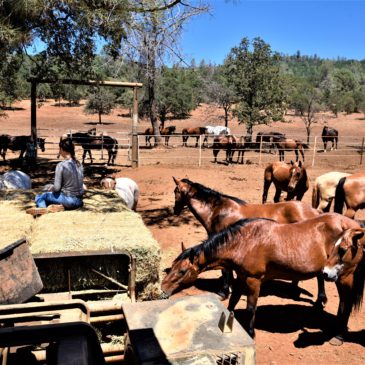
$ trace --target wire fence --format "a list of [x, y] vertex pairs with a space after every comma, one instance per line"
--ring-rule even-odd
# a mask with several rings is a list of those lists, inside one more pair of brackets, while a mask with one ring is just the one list
[[[161, 136], [161, 143], [155, 146], [155, 140], [153, 135], [150, 142], [146, 141], [145, 135], [138, 135], [138, 166], [158, 164], [175, 164], [205, 166], [214, 162], [213, 149], [213, 137], [209, 135], [205, 143], [205, 135], [190, 135], [184, 147], [181, 133], [164, 136]], [[325, 151], [321, 136], [311, 136], [304, 151], [304, 161], [307, 166], [321, 166], [335, 168], [354, 167], [362, 164], [364, 159], [364, 136], [340, 136], [337, 149], [331, 149], [331, 142], [327, 143], [327, 151]], [[105, 130], [98, 130], [97, 137], [99, 141], [99, 147], [92, 142], [89, 146], [93, 157], [93, 163], [106, 164], [108, 159], [107, 143], [103, 143], [106, 135], [115, 139], [118, 146], [118, 151], [115, 161], [116, 165], [131, 166], [132, 137], [131, 133]], [[238, 164], [238, 152], [244, 150], [244, 164], [255, 164], [262, 165], [279, 160], [279, 150], [271, 143], [261, 142], [246, 143], [243, 149], [239, 143], [233, 150], [232, 165]], [[77, 159], [81, 160], [85, 149], [78, 142], [76, 133], [88, 131], [57, 129], [43, 129], [37, 129], [37, 135], [45, 140], [45, 152], [38, 151], [38, 158], [53, 160], [58, 158], [60, 136], [67, 134], [73, 136], [75, 142]], [[223, 144], [219, 148], [217, 163], [226, 164], [226, 151]], [[285, 161], [296, 160], [295, 151], [283, 149]], [[7, 159], [18, 158], [19, 151], [7, 151]], [[1, 132], [11, 135], [19, 135], [23, 131], [7, 129]], [[303, 136], [287, 135], [287, 138], [303, 141]], [[85, 159], [85, 163], [91, 163], [88, 154]], [[239, 142], [243, 136], [235, 135]], [[300, 152], [297, 157], [303, 161]]]

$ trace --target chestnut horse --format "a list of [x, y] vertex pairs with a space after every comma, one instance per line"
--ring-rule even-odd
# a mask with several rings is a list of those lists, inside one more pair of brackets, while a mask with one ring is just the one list
[[264, 174], [264, 185], [262, 199], [262, 203], [265, 204], [267, 200], [268, 191], [272, 182], [276, 189], [274, 198], [274, 202], [279, 202], [281, 193], [283, 191], [287, 192], [287, 196], [286, 200], [292, 200], [295, 198], [301, 200], [306, 191], [309, 189], [309, 179], [305, 168], [301, 161], [295, 163], [292, 161], [288, 164], [284, 162], [278, 161], [269, 164], [265, 169]]
[[226, 163], [230, 164], [231, 163], [232, 163], [234, 151], [236, 150], [237, 146], [237, 140], [235, 136], [231, 135], [221, 135], [214, 137], [213, 144], [212, 148], [213, 148], [214, 163], [218, 162], [217, 161], [217, 156], [219, 152], [221, 149], [226, 151]]
[[[230, 311], [234, 310], [245, 288], [247, 292], [248, 332], [254, 338], [254, 325], [256, 308], [262, 282], [275, 279], [288, 280], [307, 280], [322, 274], [327, 263], [327, 259], [335, 247], [340, 244], [346, 235], [348, 229], [360, 229], [359, 225], [353, 220], [335, 213], [325, 213], [320, 216], [297, 223], [283, 224], [267, 219], [251, 219], [241, 220], [237, 222], [199, 244], [183, 251], [173, 262], [171, 270], [162, 282], [162, 291], [168, 296], [185, 286], [194, 282], [200, 273], [206, 271], [223, 267], [235, 270], [237, 276], [228, 307]], [[347, 277], [341, 280], [341, 272], [336, 282], [340, 298], [337, 317], [337, 330], [335, 335], [343, 336], [346, 331], [349, 316], [356, 300], [362, 300], [356, 282], [363, 288], [364, 276], [364, 269], [359, 279], [357, 270], [346, 272]]]
[[335, 196], [335, 192], [339, 181], [342, 177], [350, 176], [350, 174], [342, 172], [337, 172], [333, 171], [324, 174], [316, 178], [313, 186], [312, 195], [312, 207], [324, 212], [329, 212], [333, 200]]
[[296, 161], [300, 160], [299, 159], [299, 152], [301, 155], [304, 163], [304, 149], [308, 149], [308, 145], [298, 140], [287, 138], [282, 138], [277, 140], [273, 140], [273, 143], [279, 152], [279, 159], [280, 161], [284, 161], [284, 152], [287, 151], [294, 151], [296, 156]]
[[327, 150], [327, 143], [330, 142], [332, 143], [331, 148], [330, 150], [337, 149], [338, 139], [338, 132], [336, 129], [326, 126], [325, 125], [322, 131], [322, 139], [324, 146], [324, 152], [328, 151]]
[[340, 179], [336, 188], [335, 196], [335, 200], [334, 211], [338, 213], [342, 213], [344, 204], [346, 205], [346, 210], [345, 215], [353, 219], [357, 210], [365, 208], [365, 173], [361, 172], [350, 175]]
[[[318, 211], [312, 208], [308, 204], [297, 201], [284, 202], [267, 204], [249, 204], [238, 198], [223, 194], [198, 183], [185, 179], [180, 180], [173, 177], [176, 186], [174, 191], [175, 197], [174, 214], [178, 216], [186, 205], [196, 218], [203, 226], [207, 232], [208, 236], [221, 231], [237, 221], [241, 219], [250, 218], [269, 218], [281, 223], [292, 223], [315, 217], [319, 215]], [[224, 270], [223, 275], [223, 287], [218, 291], [218, 295], [224, 299], [228, 296], [229, 290], [229, 282], [230, 272]], [[322, 278], [318, 276], [318, 284], [319, 290], [317, 304], [325, 304], [327, 301]], [[295, 287], [298, 283], [294, 283]]]
[[162, 124], [160, 127], [160, 132], [161, 136], [165, 136], [165, 145], [168, 146], [169, 142], [170, 136], [173, 135], [176, 130], [176, 126], [170, 126], [162, 128]]
[[206, 127], [194, 127], [190, 128], [184, 128], [182, 131], [182, 146], [186, 146], [187, 148], [187, 141], [189, 137], [189, 136], [196, 137], [196, 142], [195, 147], [198, 147], [198, 142], [201, 135], [205, 135], [207, 131]]
[[[362, 304], [365, 280], [365, 240], [360, 238], [364, 237], [365, 229], [348, 229], [343, 235], [342, 239], [338, 240], [325, 265], [323, 272], [325, 279], [329, 281], [335, 281], [338, 288], [341, 303], [351, 302], [343, 311], [337, 314], [342, 317], [338, 323], [343, 327], [339, 327], [337, 333], [346, 333], [347, 329], [346, 324], [352, 309], [359, 310]], [[337, 340], [341, 342], [336, 345], [343, 343], [343, 338], [339, 337]], [[339, 290], [342, 288], [346, 290]]]

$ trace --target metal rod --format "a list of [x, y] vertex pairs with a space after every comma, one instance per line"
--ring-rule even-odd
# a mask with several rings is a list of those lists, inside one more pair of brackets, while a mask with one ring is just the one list
[[125, 285], [110, 277], [93, 268], [89, 268], [92, 269], [90, 270], [97, 274], [109, 281], [126, 290], [128, 289], [128, 286]]
[[113, 314], [115, 315], [99, 316], [92, 316], [90, 319], [90, 323], [94, 324], [97, 323], [101, 323], [117, 321], [124, 320], [124, 318], [125, 318], [123, 314]]

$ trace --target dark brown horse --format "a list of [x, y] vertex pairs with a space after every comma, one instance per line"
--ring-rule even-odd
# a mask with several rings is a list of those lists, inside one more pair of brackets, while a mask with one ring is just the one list
[[67, 138], [71, 138], [71, 139], [75, 145], [80, 145], [83, 149], [82, 164], [86, 158], [86, 154], [88, 154], [92, 165], [93, 161], [91, 150], [101, 150], [106, 149], [108, 153], [108, 165], [112, 164], [113, 165], [118, 152], [118, 143], [117, 139], [107, 135], [96, 135], [96, 128], [92, 128], [86, 132], [78, 132], [62, 136], [61, 139]]
[[274, 202], [279, 202], [281, 193], [283, 191], [287, 192], [287, 196], [286, 200], [291, 200], [295, 198], [298, 200], [302, 199], [304, 194], [309, 188], [309, 179], [305, 168], [301, 161], [294, 163], [292, 160], [289, 164], [279, 161], [271, 163], [265, 168], [264, 177], [264, 185], [262, 199], [262, 203], [265, 204], [267, 200], [268, 191], [272, 182], [276, 189], [274, 198]]
[[[23, 135], [21, 136], [12, 136], [6, 134], [0, 135], [0, 154], [5, 161], [7, 149], [9, 149], [12, 151], [20, 151], [19, 160], [22, 160], [25, 152], [27, 148], [27, 144], [32, 141], [32, 137]], [[37, 137], [37, 145], [43, 153], [45, 150], [45, 139]]]
[[[179, 215], [184, 207], [188, 207], [195, 217], [203, 226], [206, 229], [208, 236], [221, 231], [225, 228], [241, 219], [250, 218], [267, 218], [272, 219], [280, 223], [292, 223], [315, 217], [319, 215], [318, 211], [312, 208], [308, 204], [297, 201], [284, 202], [273, 204], [249, 204], [238, 198], [223, 194], [198, 183], [185, 179], [180, 180], [173, 177], [176, 186], [174, 191], [175, 197], [174, 214]], [[223, 286], [218, 293], [222, 298], [228, 297], [229, 287], [229, 272], [223, 272]], [[317, 304], [325, 304], [327, 300], [324, 288], [323, 280], [319, 276], [318, 280], [319, 290]]]
[[176, 130], [176, 126], [169, 126], [162, 128], [162, 126], [160, 126], [160, 134], [163, 136], [165, 136], [165, 145], [168, 146], [169, 142], [170, 136], [173, 135]]
[[345, 215], [353, 219], [357, 210], [365, 208], [365, 173], [361, 172], [360, 173], [356, 173], [349, 176], [341, 178], [338, 183], [336, 188], [335, 197], [334, 211], [342, 214], [344, 205], [345, 203], [346, 209]]
[[259, 144], [263, 144], [265, 143], [269, 148], [269, 153], [271, 153], [271, 150], [275, 148], [275, 144], [274, 143], [286, 138], [285, 136], [286, 135], [279, 132], [258, 132], [256, 138], [256, 143]]
[[[322, 274], [327, 263], [327, 259], [337, 244], [341, 244], [347, 229], [360, 229], [359, 225], [353, 220], [335, 213], [326, 213], [317, 217], [301, 222], [290, 224], [281, 224], [272, 220], [262, 219], [253, 219], [241, 220], [199, 244], [183, 251], [173, 262], [171, 270], [162, 282], [162, 290], [166, 295], [170, 295], [184, 286], [193, 283], [201, 272], [223, 267], [235, 270], [237, 277], [229, 303], [228, 309], [233, 311], [245, 288], [247, 293], [248, 332], [253, 338], [255, 315], [260, 289], [263, 282], [274, 279], [289, 280], [307, 280]], [[357, 301], [362, 301], [362, 294], [357, 285], [363, 288], [364, 276], [363, 261], [362, 266], [362, 274], [353, 266], [355, 271], [347, 272], [348, 278], [342, 279], [341, 273], [336, 283], [340, 297], [337, 318], [336, 336], [343, 336], [347, 329], [347, 325], [351, 309]]]
[[327, 150], [327, 143], [330, 142], [332, 143], [331, 148], [330, 150], [337, 149], [338, 139], [338, 132], [336, 129], [326, 126], [325, 125], [322, 131], [322, 139], [324, 146], [324, 152], [328, 151]]
[[284, 155], [285, 151], [294, 151], [296, 156], [296, 161], [300, 160], [299, 159], [299, 152], [301, 155], [304, 163], [304, 149], [308, 149], [308, 145], [298, 140], [296, 140], [288, 138], [282, 138], [282, 139], [275, 141], [273, 141], [273, 143], [279, 152], [279, 159], [280, 161], [284, 161]]
[[212, 148], [213, 148], [214, 163], [218, 162], [217, 161], [217, 157], [220, 150], [222, 150], [226, 151], [226, 163], [230, 164], [231, 163], [232, 163], [234, 151], [237, 149], [237, 140], [235, 136], [231, 135], [220, 135], [215, 137], [214, 136], [213, 144]]
[[194, 137], [196, 137], [196, 142], [195, 147], [199, 147], [198, 146], [199, 139], [201, 135], [205, 135], [207, 131], [207, 128], [205, 127], [194, 127], [190, 128], [184, 128], [182, 131], [182, 146], [186, 146], [187, 148], [187, 143], [189, 136]]

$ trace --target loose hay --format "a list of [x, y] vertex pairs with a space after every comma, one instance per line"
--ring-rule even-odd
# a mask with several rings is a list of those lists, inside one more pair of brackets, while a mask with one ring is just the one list
[[[150, 232], [144, 224], [139, 214], [128, 209], [122, 199], [114, 191], [96, 190], [88, 190], [85, 195], [83, 208], [77, 210], [46, 214], [35, 219], [31, 216], [25, 213], [25, 209], [34, 205], [34, 192], [5, 193], [3, 201], [0, 205], [0, 213], [2, 217], [6, 214], [12, 219], [7, 224], [7, 243], [20, 239], [19, 234], [25, 235], [31, 246], [32, 254], [58, 254], [74, 252], [78, 253], [103, 251], [112, 252], [128, 251], [135, 258], [137, 270], [136, 277], [136, 288], [138, 298], [151, 297], [150, 288], [159, 286], [159, 268], [161, 257], [158, 243], [154, 240]], [[57, 289], [63, 273], [58, 272], [50, 267], [47, 273], [47, 281], [53, 282], [53, 287]], [[84, 274], [80, 271], [76, 280], [79, 287], [74, 290], [86, 288], [94, 279], [90, 277], [80, 277]], [[108, 268], [108, 275], [112, 276], [118, 273], [119, 268]], [[4, 226], [3, 218], [0, 227]]]

